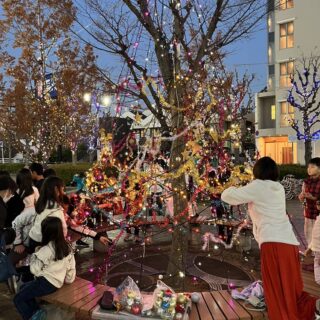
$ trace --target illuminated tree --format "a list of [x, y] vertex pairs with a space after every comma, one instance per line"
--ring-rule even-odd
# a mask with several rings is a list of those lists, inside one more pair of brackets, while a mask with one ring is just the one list
[[[183, 1], [178, 0], [158, 1], [140, 0], [136, 1], [126, 0], [116, 2], [104, 0], [88, 0], [80, 9], [81, 14], [77, 20], [80, 26], [86, 29], [91, 38], [89, 42], [98, 50], [120, 57], [126, 67], [126, 71], [116, 75], [115, 79], [105, 74], [106, 83], [114, 85], [117, 89], [117, 114], [121, 113], [124, 97], [129, 95], [150, 110], [160, 123], [163, 136], [178, 136], [172, 141], [171, 152], [171, 170], [178, 172], [182, 165], [181, 161], [188, 153], [185, 134], [178, 135], [189, 127], [190, 121], [195, 119], [200, 104], [207, 105], [208, 87], [213, 80], [210, 70], [216, 66], [220, 68], [223, 49], [232, 43], [249, 35], [266, 13], [265, 1], [251, 0]], [[188, 237], [188, 221], [182, 226], [174, 228], [173, 241], [167, 273], [172, 275], [179, 284], [179, 276], [185, 272]], [[174, 190], [174, 214], [178, 216], [187, 208], [187, 201], [182, 192], [186, 189], [184, 173], [174, 176], [170, 181]], [[217, 110], [217, 99], [211, 99], [213, 103], [212, 108]], [[225, 118], [221, 116], [217, 121], [223, 122]], [[81, 36], [82, 40], [87, 41], [86, 37]], [[195, 101], [197, 96], [201, 97], [199, 101]], [[87, 19], [83, 23], [83, 15]], [[226, 88], [232, 86], [226, 83]], [[223, 142], [218, 140], [219, 146]], [[87, 22], [90, 27], [86, 27]], [[201, 94], [202, 89], [205, 93]]]
[[3, 76], [5, 80], [5, 86], [1, 93], [2, 99], [1, 112], [9, 116], [1, 118], [2, 126], [14, 134], [14, 142], [17, 149], [22, 152], [28, 160], [37, 160], [46, 162], [54, 149], [60, 144], [71, 144], [69, 137], [73, 139], [72, 144], [75, 144], [74, 136], [84, 135], [91, 130], [91, 124], [82, 126], [82, 118], [91, 114], [91, 105], [83, 101], [83, 93], [95, 89], [98, 79], [98, 75], [95, 65], [95, 56], [92, 49], [89, 45], [81, 47], [77, 41], [72, 41], [70, 37], [70, 29], [75, 11], [71, 0], [55, 1], [48, 0], [26, 1], [16, 1], [2, 0], [3, 19], [0, 25], [4, 31], [3, 48], [12, 48], [6, 52], [6, 61], [2, 64]]
[[291, 124], [291, 127], [296, 131], [297, 139], [304, 141], [305, 151], [305, 163], [307, 164], [312, 157], [312, 141], [318, 140], [320, 132], [319, 125], [317, 126], [320, 122], [319, 118], [320, 112], [320, 102], [318, 98], [318, 93], [320, 86], [320, 81], [318, 67], [319, 69], [319, 58], [312, 58], [308, 60], [303, 58], [303, 71], [296, 69], [296, 74], [291, 77], [292, 88], [290, 90], [287, 100], [291, 106], [295, 108], [302, 117], [302, 126], [299, 125], [300, 119], [288, 119]]

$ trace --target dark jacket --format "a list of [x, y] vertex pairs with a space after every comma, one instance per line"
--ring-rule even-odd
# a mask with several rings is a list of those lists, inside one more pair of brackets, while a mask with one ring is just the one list
[[13, 197], [6, 203], [7, 213], [6, 219], [5, 222], [5, 227], [11, 227], [12, 225], [12, 221], [24, 210], [25, 206], [23, 200], [16, 192]]
[[5, 226], [5, 224], [7, 216], [7, 209], [5, 204], [1, 196], [0, 198], [0, 229], [3, 229]]

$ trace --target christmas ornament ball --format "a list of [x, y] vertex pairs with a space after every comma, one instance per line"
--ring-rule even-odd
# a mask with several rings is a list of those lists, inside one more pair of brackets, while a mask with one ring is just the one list
[[137, 304], [133, 304], [131, 308], [131, 313], [135, 315], [137, 315], [141, 314], [141, 305]]
[[199, 293], [194, 292], [194, 293], [191, 294], [191, 301], [194, 303], [198, 303], [200, 301], [200, 297]]

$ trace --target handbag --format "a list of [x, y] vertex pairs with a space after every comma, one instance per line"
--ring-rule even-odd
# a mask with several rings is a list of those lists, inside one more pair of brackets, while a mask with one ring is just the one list
[[12, 276], [17, 274], [16, 270], [11, 261], [6, 253], [6, 248], [5, 233], [2, 233], [0, 241], [0, 282], [3, 282], [8, 280]]
[[113, 305], [113, 300], [114, 298], [113, 293], [109, 291], [105, 291], [102, 296], [99, 303], [100, 307], [105, 310], [114, 310], [115, 308], [114, 303]]

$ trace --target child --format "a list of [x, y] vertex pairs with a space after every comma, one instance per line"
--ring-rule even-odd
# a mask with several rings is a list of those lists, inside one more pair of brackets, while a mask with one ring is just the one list
[[26, 168], [24, 168], [19, 171], [17, 176], [16, 181], [18, 188], [17, 192], [20, 197], [23, 201], [25, 206], [25, 208], [34, 207], [39, 197], [39, 192], [37, 188], [33, 186], [32, 178], [30, 170]]
[[320, 158], [317, 157], [310, 160], [308, 164], [308, 168], [307, 169], [309, 177], [305, 180], [303, 184], [302, 191], [299, 196], [299, 201], [305, 201], [304, 218], [305, 216], [304, 230], [305, 236], [308, 246], [309, 246], [311, 242], [312, 232], [313, 226], [318, 215], [319, 214], [316, 207], [316, 202], [320, 195]]
[[14, 303], [16, 308], [24, 320], [35, 319], [46, 319], [45, 311], [39, 308], [35, 298], [50, 294], [62, 287], [64, 283], [73, 283], [76, 273], [74, 256], [71, 248], [65, 239], [61, 219], [54, 217], [48, 217], [41, 222], [42, 241], [41, 246], [31, 257], [30, 268], [36, 279], [25, 284], [14, 298]]
[[[307, 256], [313, 252], [314, 252], [314, 272], [315, 282], [320, 285], [320, 217], [318, 216], [317, 215], [313, 229], [311, 240], [307, 250], [305, 251], [305, 255]], [[320, 200], [317, 200], [316, 205], [318, 212], [320, 212]]]
[[112, 241], [105, 232], [97, 232], [83, 225], [79, 225], [75, 220], [73, 216], [75, 212], [75, 208], [71, 205], [69, 197], [65, 194], [63, 197], [63, 208], [64, 210], [66, 223], [68, 227], [68, 240], [71, 242], [77, 241], [83, 237], [89, 237], [95, 240], [99, 240], [103, 245], [112, 244]]
[[39, 245], [42, 241], [41, 224], [44, 219], [49, 216], [52, 217], [57, 217], [61, 220], [63, 229], [64, 236], [67, 237], [67, 227], [66, 222], [64, 216], [63, 208], [61, 206], [63, 202], [64, 191], [63, 189], [64, 187], [63, 182], [59, 177], [51, 176], [46, 178], [41, 188], [40, 195], [35, 207], [37, 214], [33, 225], [30, 230], [29, 235], [30, 239], [29, 246], [31, 252], [34, 252], [35, 247]]
[[238, 188], [232, 187], [225, 190], [222, 194], [222, 200], [232, 205], [237, 205], [248, 203], [248, 211], [253, 223], [253, 233], [255, 238], [259, 245], [261, 252], [261, 269], [265, 298], [268, 309], [268, 316], [270, 320], [307, 320], [314, 319], [315, 312], [320, 312], [320, 301], [303, 291], [303, 284], [301, 275], [298, 244], [288, 217], [286, 213], [285, 191], [282, 185], [277, 181], [279, 176], [278, 168], [275, 162], [269, 157], [263, 157], [256, 162], [253, 169], [254, 180], [246, 186]]
[[20, 260], [24, 258], [28, 255], [29, 239], [29, 233], [35, 217], [35, 204], [39, 197], [39, 193], [37, 188], [33, 186], [31, 173], [29, 169], [23, 167], [18, 173], [16, 180], [18, 188], [17, 192], [20, 198], [22, 199], [25, 206], [24, 210], [13, 220], [12, 225], [16, 233], [16, 238], [14, 242], [14, 249], [10, 253], [11, 260], [15, 265]]

